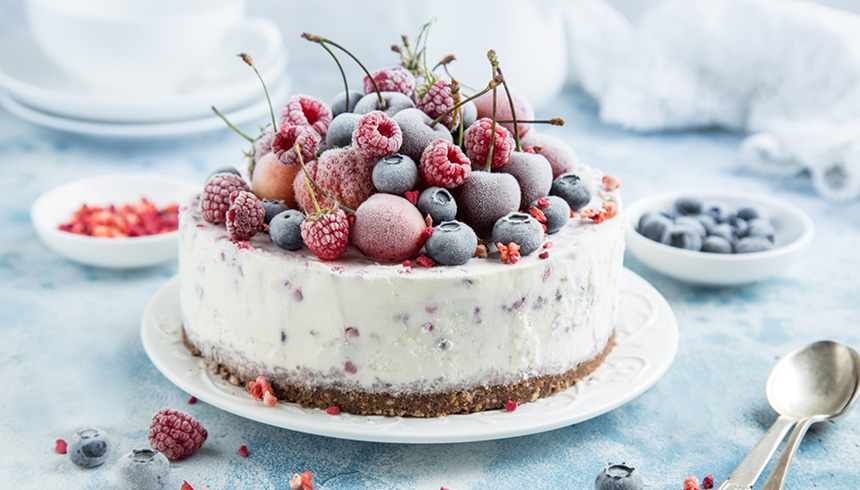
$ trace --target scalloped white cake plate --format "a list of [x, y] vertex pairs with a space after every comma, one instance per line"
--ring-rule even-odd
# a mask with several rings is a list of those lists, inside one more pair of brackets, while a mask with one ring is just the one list
[[205, 368], [202, 358], [192, 356], [182, 343], [181, 322], [178, 298], [178, 277], [173, 277], [154, 296], [143, 315], [141, 333], [144, 349], [157, 369], [178, 387], [201, 400], [231, 413], [266, 424], [312, 434], [352, 440], [395, 443], [451, 443], [490, 440], [538, 433], [582, 422], [612, 410], [634, 399], [656, 383], [669, 367], [675, 356], [679, 337], [676, 319], [669, 305], [656, 289], [636, 274], [626, 269], [623, 274], [621, 312], [616, 332], [616, 345], [602, 365], [591, 375], [570, 388], [553, 396], [522, 404], [513, 413], [501, 410], [426, 419], [419, 418], [353, 415], [342, 413], [333, 417], [322, 410], [303, 408], [293, 403], [279, 403], [272, 408], [252, 399], [242, 387], [233, 386]]

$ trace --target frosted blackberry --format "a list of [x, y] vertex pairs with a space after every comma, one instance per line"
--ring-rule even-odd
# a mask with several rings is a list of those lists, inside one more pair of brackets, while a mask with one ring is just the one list
[[398, 154], [394, 154], [380, 159], [373, 168], [372, 175], [373, 184], [377, 191], [397, 195], [402, 195], [406, 192], [415, 189], [419, 181], [418, 171], [418, 167], [410, 157]]
[[150, 449], [136, 449], [125, 455], [116, 464], [116, 479], [119, 487], [125, 490], [163, 490], [170, 481], [170, 467], [167, 458], [160, 452]]
[[304, 214], [297, 210], [286, 210], [273, 217], [269, 225], [269, 234], [273, 242], [281, 248], [288, 250], [299, 250], [304, 244], [301, 233], [301, 226], [305, 219]]
[[693, 197], [688, 197], [684, 196], [676, 200], [674, 204], [674, 209], [678, 215], [694, 215], [702, 213], [704, 206], [701, 200]]
[[762, 252], [772, 250], [774, 247], [772, 242], [766, 238], [754, 236], [746, 237], [740, 239], [735, 246], [735, 253], [747, 253]]
[[455, 220], [457, 212], [457, 206], [456, 202], [451, 194], [447, 189], [439, 187], [429, 187], [422, 192], [419, 197], [417, 202], [417, 206], [423, 216], [430, 216], [434, 225], [447, 221]]
[[448, 265], [460, 265], [466, 263], [474, 254], [478, 244], [475, 232], [467, 224], [457, 221], [445, 221], [434, 227], [433, 232], [424, 244], [427, 255], [439, 264]]
[[595, 490], [644, 490], [644, 483], [642, 477], [635, 469], [624, 464], [618, 465], [610, 465], [603, 469], [598, 475], [595, 482]]
[[276, 200], [262, 199], [261, 202], [265, 212], [264, 219], [264, 223], [269, 224], [274, 216], [283, 212], [289, 208], [283, 200]]
[[566, 224], [570, 217], [570, 207], [565, 200], [557, 196], [548, 196], [537, 200], [530, 204], [529, 209], [535, 207], [545, 214], [546, 220], [543, 224], [547, 227], [546, 234], [554, 234]]
[[498, 220], [493, 227], [492, 234], [492, 244], [501, 243], [506, 245], [512, 242], [517, 243], [520, 247], [520, 254], [524, 256], [530, 254], [540, 248], [543, 238], [543, 229], [538, 221], [534, 218], [527, 214], [519, 212], [512, 212]]
[[748, 222], [748, 227], [746, 232], [746, 236], [751, 237], [763, 237], [773, 243], [775, 238], [775, 229], [769, 220], [762, 218], [754, 218]]
[[701, 238], [705, 238], [707, 235], [707, 230], [703, 224], [693, 216], [680, 215], [673, 220], [676, 225], [684, 224], [683, 225], [689, 226], [694, 229], [698, 232]]
[[[386, 104], [386, 108], [381, 111], [390, 117], [392, 117], [403, 110], [416, 107], [411, 97], [405, 95], [399, 92], [381, 92], [382, 97]], [[358, 101], [353, 112], [357, 114], [366, 114], [378, 110], [378, 95], [374, 92], [366, 95]]]
[[550, 194], [558, 196], [564, 199], [569, 205], [573, 211], [579, 211], [585, 207], [591, 200], [591, 192], [587, 184], [576, 175], [572, 173], [566, 173], [556, 178], [553, 182], [551, 187]]
[[330, 104], [333, 116], [335, 117], [345, 112], [349, 113], [353, 112], [358, 101], [364, 96], [363, 92], [356, 90], [348, 90], [349, 97], [347, 111], [344, 111], [347, 92], [343, 91], [339, 92], [332, 100]]
[[662, 243], [679, 248], [696, 251], [700, 251], [702, 247], [702, 238], [698, 231], [692, 227], [683, 223], [681, 224], [675, 224], [671, 227], [663, 238]]
[[86, 428], [78, 431], [72, 438], [67, 447], [67, 452], [72, 462], [79, 466], [86, 468], [93, 468], [99, 466], [104, 463], [107, 458], [110, 444], [106, 434], [98, 429], [94, 428]]
[[704, 239], [701, 250], [704, 252], [717, 253], [724, 253], [728, 254], [732, 253], [733, 249], [732, 243], [721, 236], [711, 235]]
[[326, 143], [329, 148], [336, 147], [345, 147], [350, 145], [352, 141], [352, 135], [356, 127], [362, 116], [358, 114], [350, 113], [342, 113], [334, 118], [329, 126], [326, 136]]
[[650, 219], [644, 221], [640, 219], [638, 232], [647, 238], [655, 241], [662, 242], [664, 238], [668, 233], [673, 224], [671, 220], [664, 215], [655, 213], [656, 214], [650, 216]]

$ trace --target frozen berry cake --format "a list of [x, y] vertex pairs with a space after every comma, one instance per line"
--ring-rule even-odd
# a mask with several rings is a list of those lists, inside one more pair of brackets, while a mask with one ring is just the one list
[[[442, 78], [406, 46], [400, 49], [401, 66], [365, 73], [362, 92], [345, 89], [329, 105], [309, 95], [295, 95], [283, 106], [258, 138], [252, 138], [250, 180], [231, 170], [211, 175], [198, 198], [180, 209], [180, 301], [185, 344], [215, 372], [242, 386], [264, 377], [280, 401], [359, 414], [429, 417], [510, 407], [566, 389], [599, 366], [613, 347], [624, 249], [619, 180], [579, 162], [564, 141], [534, 129], [540, 123], [564, 124], [558, 119], [535, 121], [528, 101], [505, 82], [494, 52], [487, 53], [495, 75], [484, 90], [466, 98], [455, 80]], [[328, 39], [306, 34], [305, 39], [326, 46]]]

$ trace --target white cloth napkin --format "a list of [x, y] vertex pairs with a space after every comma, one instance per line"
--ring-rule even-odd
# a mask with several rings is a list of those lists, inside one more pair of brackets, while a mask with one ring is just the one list
[[790, 176], [808, 170], [815, 188], [824, 196], [841, 201], [860, 197], [860, 16], [809, 2], [789, 0], [665, 0], [646, 12], [635, 26], [603, 0], [578, 0], [568, 5], [567, 15], [570, 43], [570, 72], [574, 80], [599, 101], [601, 120], [641, 131], [656, 131], [716, 126], [751, 133], [741, 144], [741, 156], [753, 169], [769, 176]]

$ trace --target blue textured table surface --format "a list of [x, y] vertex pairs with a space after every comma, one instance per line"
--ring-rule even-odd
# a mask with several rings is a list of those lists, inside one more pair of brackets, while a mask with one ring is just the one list
[[[114, 459], [134, 448], [146, 447], [149, 419], [160, 408], [168, 406], [193, 413], [209, 431], [209, 440], [195, 456], [173, 465], [174, 490], [186, 480], [196, 488], [285, 488], [293, 473], [310, 469], [320, 489], [435, 489], [593, 488], [594, 477], [607, 462], [626, 462], [640, 469], [650, 489], [680, 489], [685, 476], [725, 478], [756, 443], [776, 416], [765, 399], [765, 381], [778, 357], [814, 340], [833, 339], [859, 348], [860, 246], [860, 202], [837, 204], [820, 199], [803, 176], [786, 181], [763, 178], [745, 170], [737, 155], [739, 136], [716, 131], [643, 136], [599, 124], [594, 106], [569, 91], [550, 116], [563, 116], [569, 124], [553, 132], [569, 140], [583, 161], [622, 177], [626, 202], [662, 190], [705, 186], [747, 190], [776, 196], [804, 208], [817, 223], [816, 236], [804, 260], [777, 278], [743, 288], [695, 289], [653, 272], [628, 255], [625, 265], [648, 280], [668, 299], [679, 321], [680, 345], [674, 364], [654, 387], [630, 403], [587, 422], [541, 434], [489, 442], [442, 445], [404, 445], [355, 442], [308, 435], [252, 422], [202, 403], [186, 405], [188, 397], [155, 369], [141, 347], [139, 328], [142, 312], [155, 291], [177, 271], [175, 263], [138, 271], [116, 272], [80, 266], [56, 256], [38, 240], [30, 223], [29, 207], [39, 194], [59, 184], [82, 177], [119, 172], [154, 172], [202, 181], [213, 168], [241, 163], [242, 140], [226, 130], [212, 134], [153, 142], [101, 141], [39, 128], [0, 111], [0, 238], [0, 485], [4, 488], [111, 488]], [[860, 479], [860, 415], [856, 411], [836, 425], [813, 429], [802, 446], [789, 477], [789, 488], [853, 488]], [[82, 426], [97, 426], [112, 434], [114, 450], [110, 463], [92, 470], [82, 470], [54, 451], [54, 440], [69, 437]], [[251, 455], [242, 459], [235, 453], [239, 445], [248, 445]]]

